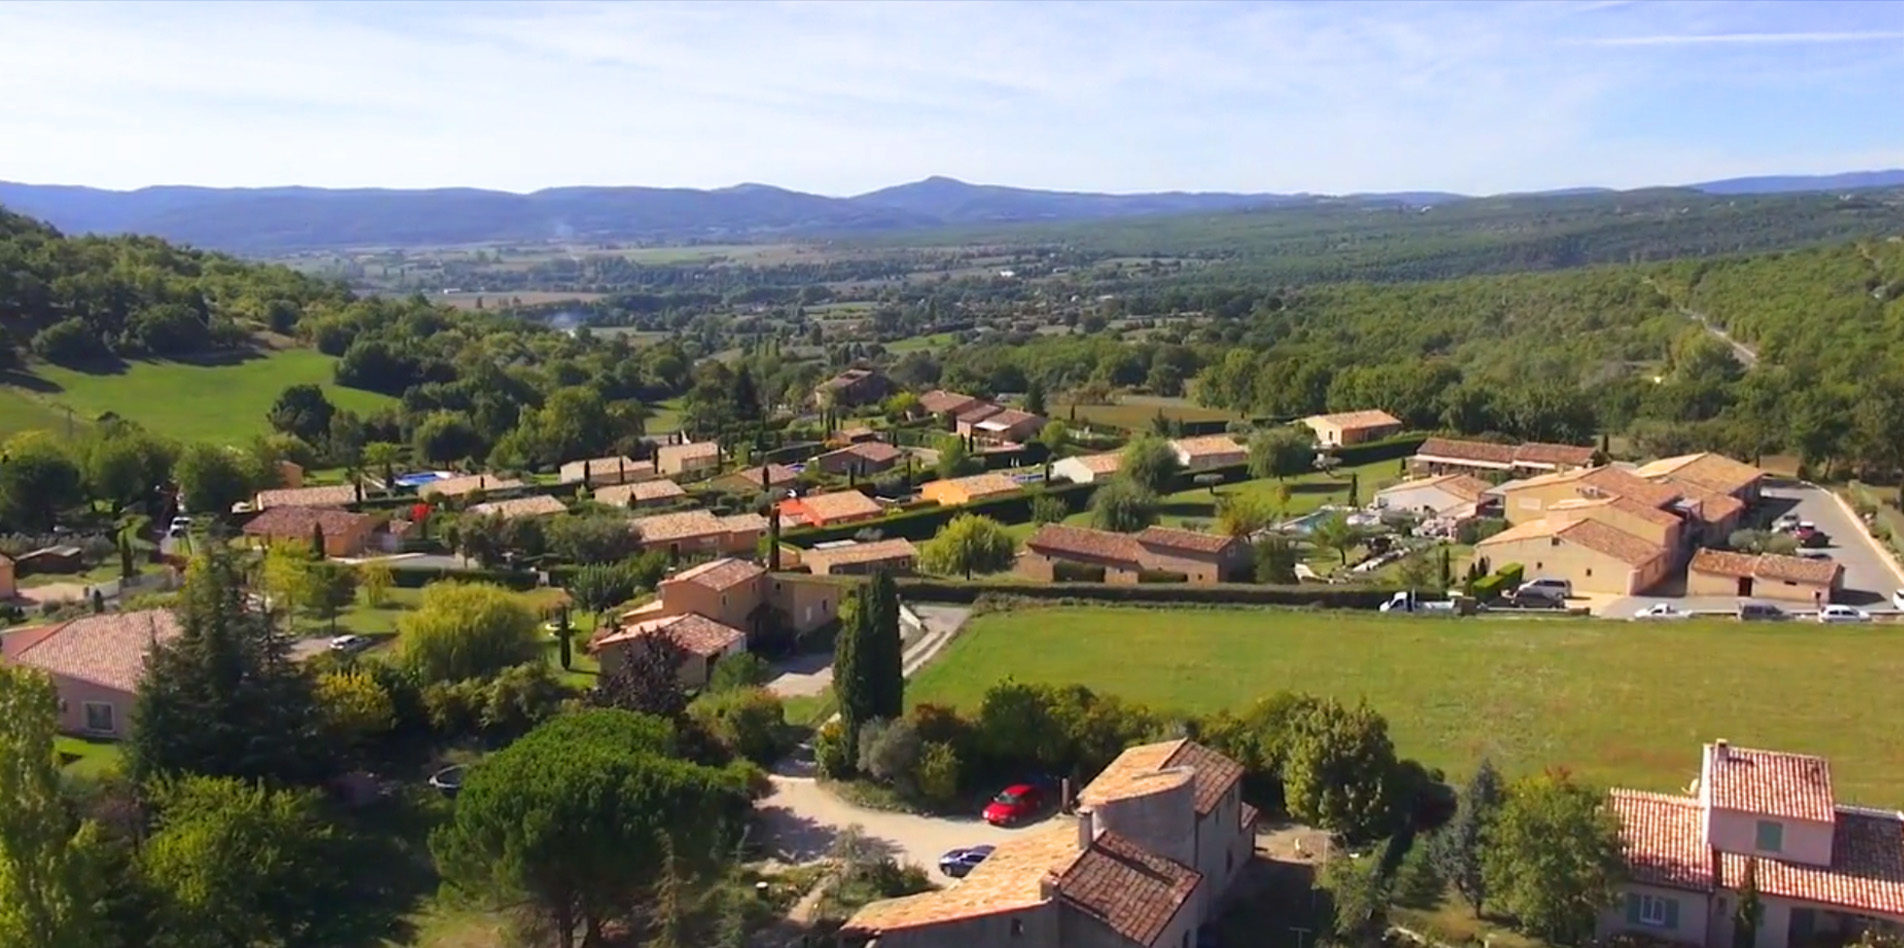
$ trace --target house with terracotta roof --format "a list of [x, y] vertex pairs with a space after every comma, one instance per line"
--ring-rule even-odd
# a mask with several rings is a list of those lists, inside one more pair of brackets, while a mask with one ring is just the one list
[[1667, 577], [1675, 563], [1668, 548], [1597, 520], [1561, 512], [1554, 516], [1520, 523], [1475, 544], [1475, 554], [1496, 567], [1514, 562], [1523, 565], [1525, 579], [1548, 578], [1569, 580], [1576, 592], [1634, 595], [1653, 587]]
[[964, 878], [941, 890], [871, 903], [856, 912], [841, 930], [842, 944], [874, 948], [962, 948], [979, 945], [1024, 945], [1028, 948], [1096, 948], [1103, 946], [1178, 948], [1189, 944], [1254, 852], [1256, 811], [1240, 798], [1241, 765], [1188, 739], [1128, 748], [1079, 794], [1075, 819], [1059, 817], [1044, 827], [1005, 840]]
[[559, 484], [586, 484], [591, 487], [622, 484], [659, 476], [655, 461], [637, 461], [625, 456], [608, 456], [571, 461], [562, 464], [559, 471]]
[[1813, 559], [1773, 554], [1750, 554], [1703, 549], [1695, 553], [1688, 565], [1687, 594], [1691, 596], [1762, 598], [1816, 605], [1828, 604], [1842, 587], [1843, 570], [1840, 564], [1830, 559]]
[[0, 600], [11, 599], [17, 594], [17, 568], [14, 559], [4, 553], [0, 553]]
[[921, 486], [922, 499], [938, 503], [943, 506], [955, 506], [1006, 495], [1019, 491], [1022, 487], [1010, 477], [1001, 473], [989, 472], [965, 477], [932, 481]]
[[834, 475], [852, 475], [861, 477], [891, 469], [904, 454], [900, 449], [891, 444], [877, 441], [871, 441], [853, 444], [818, 456], [814, 462], [821, 470]]
[[637, 535], [644, 550], [662, 550], [676, 558], [704, 555], [752, 555], [767, 529], [766, 518], [751, 512], [720, 517], [704, 508], [637, 518], [630, 525]]
[[1594, 462], [1596, 451], [1591, 447], [1535, 442], [1512, 445], [1431, 436], [1419, 446], [1408, 464], [1411, 473], [1418, 475], [1437, 475], [1449, 473], [1467, 473], [1482, 477], [1516, 477], [1550, 473], [1591, 466]]
[[474, 474], [442, 479], [425, 484], [418, 488], [419, 496], [425, 498], [439, 497], [452, 498], [463, 498], [475, 495], [506, 494], [518, 492], [527, 487], [522, 480], [485, 474]]
[[634, 509], [668, 506], [686, 501], [688, 495], [684, 488], [671, 479], [660, 478], [604, 486], [594, 491], [593, 499], [597, 502], [608, 506]]
[[695, 613], [685, 613], [629, 622], [592, 640], [589, 647], [598, 658], [601, 674], [612, 674], [639, 649], [659, 648], [671, 650], [677, 659], [679, 680], [685, 688], [700, 688], [707, 684], [712, 668], [719, 660], [746, 650], [748, 638], [745, 631]]
[[1315, 434], [1317, 445], [1325, 448], [1350, 445], [1376, 440], [1400, 433], [1404, 426], [1400, 420], [1383, 410], [1363, 410], [1310, 416], [1300, 421]]
[[879, 518], [885, 511], [876, 501], [857, 490], [842, 490], [785, 499], [777, 504], [782, 516], [792, 524], [820, 527]]
[[[591, 643], [591, 650], [628, 648], [630, 643], [671, 629], [685, 633], [693, 629], [703, 644], [711, 647], [716, 631], [703, 624], [678, 627], [643, 624], [687, 614], [742, 633], [745, 645], [782, 635], [805, 635], [836, 620], [843, 587], [826, 581], [787, 574], [773, 574], [753, 562], [727, 557], [696, 565], [662, 581], [655, 599], [620, 616], [613, 628], [603, 629]], [[710, 663], [720, 657], [709, 651]]]
[[934, 389], [919, 396], [920, 406], [926, 413], [947, 418], [954, 418], [962, 412], [982, 402], [979, 398], [961, 393]]
[[136, 695], [152, 646], [175, 639], [181, 631], [172, 612], [163, 608], [131, 612], [105, 613], [44, 626], [19, 629], [0, 635], [0, 663], [39, 669], [49, 676], [60, 699], [58, 726], [63, 733], [120, 740], [130, 733]]
[[711, 441], [661, 445], [657, 448], [656, 465], [660, 475], [674, 477], [696, 473], [714, 471], [720, 467], [721, 452], [719, 444]]
[[1464, 519], [1474, 516], [1489, 500], [1487, 493], [1492, 485], [1468, 474], [1452, 473], [1436, 476], [1413, 478], [1377, 491], [1374, 496], [1374, 503], [1379, 508], [1420, 514], [1427, 518], [1443, 518]]
[[861, 575], [883, 570], [896, 574], [912, 573], [916, 563], [918, 552], [912, 541], [902, 538], [891, 538], [870, 542], [846, 542], [826, 545], [799, 552], [799, 560], [815, 575]]
[[560, 515], [568, 512], [568, 507], [559, 499], [549, 494], [537, 494], [527, 496], [480, 503], [469, 508], [469, 512], [481, 516], [498, 516], [505, 520]]
[[1062, 478], [1073, 483], [1092, 483], [1101, 478], [1107, 478], [1117, 472], [1121, 463], [1121, 455], [1115, 451], [1097, 454], [1066, 457], [1052, 463], [1051, 470], [1053, 479]]
[[1825, 940], [1842, 945], [1866, 929], [1904, 926], [1904, 813], [1846, 805], [1835, 799], [1828, 761], [1822, 757], [1736, 747], [1721, 739], [1704, 746], [1699, 776], [1685, 794], [1664, 794], [1622, 789], [1610, 791], [1609, 808], [1617, 820], [1628, 876], [1614, 905], [1602, 914], [1598, 928], [1602, 939], [1621, 933], [1643, 934], [1668, 942], [1723, 948], [1734, 944], [1734, 923], [1741, 891], [1751, 883], [1762, 906], [1754, 948], [1805, 946]]
[[789, 466], [769, 463], [723, 474], [712, 481], [713, 486], [723, 490], [747, 493], [765, 492], [789, 487], [797, 482], [800, 473]]
[[880, 402], [898, 389], [889, 378], [877, 370], [852, 367], [816, 385], [815, 399], [822, 407], [855, 406]]
[[262, 511], [275, 507], [341, 507], [362, 501], [361, 490], [355, 484], [273, 489], [258, 492], [253, 501], [253, 509]]
[[1757, 501], [1764, 478], [1764, 472], [1757, 468], [1715, 453], [1703, 452], [1658, 460], [1641, 466], [1634, 472], [1640, 477], [1672, 485], [1688, 485], [1710, 493], [1730, 496], [1747, 505]]
[[978, 442], [996, 445], [1023, 443], [1037, 436], [1047, 423], [1045, 417], [1016, 409], [1006, 408], [970, 425], [968, 430], [961, 430], [960, 434], [969, 434]]
[[988, 401], [978, 400], [959, 410], [953, 417], [955, 432], [963, 436], [970, 435], [976, 424], [1004, 410], [1002, 406]]
[[1185, 471], [1196, 471], [1245, 464], [1248, 458], [1247, 449], [1228, 435], [1208, 435], [1172, 440], [1170, 444], [1176, 453], [1179, 464]]
[[317, 528], [323, 531], [324, 555], [334, 557], [355, 557], [364, 555], [374, 544], [374, 535], [385, 518], [332, 507], [279, 506], [267, 509], [246, 522], [241, 529], [243, 534], [266, 544], [288, 541], [310, 545]]
[[1184, 574], [1187, 583], [1211, 584], [1242, 579], [1250, 568], [1250, 550], [1241, 538], [1154, 526], [1131, 535], [1058, 524], [1044, 524], [1027, 541], [1016, 561], [1016, 572], [1045, 583], [1072, 578], [1079, 571], [1060, 564], [1102, 571], [1101, 581], [1114, 584], [1137, 584], [1145, 572], [1168, 572]]

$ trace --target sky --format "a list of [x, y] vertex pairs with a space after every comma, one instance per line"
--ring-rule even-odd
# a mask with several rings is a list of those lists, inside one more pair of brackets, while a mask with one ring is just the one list
[[1181, 190], [1339, 193], [1433, 189], [1475, 194], [1581, 186], [1635, 187], [1765, 173], [1814, 173], [1904, 167], [1904, 3], [1783, 3], [949, 3], [686, 4], [0, 3], [0, 180], [130, 189], [147, 185], [538, 188], [572, 185], [721, 187], [750, 181], [838, 196], [936, 175], [1025, 187], [1118, 192]]

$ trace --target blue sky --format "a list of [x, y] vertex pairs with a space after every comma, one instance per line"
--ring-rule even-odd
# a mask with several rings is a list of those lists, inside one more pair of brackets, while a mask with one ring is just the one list
[[1814, 173], [1904, 166], [1904, 5], [1888, 3], [1730, 3], [1040, 4], [714, 4], [0, 4], [0, 179], [127, 188], [153, 184], [536, 188], [576, 184], [717, 187], [748, 181], [846, 195], [939, 173], [985, 183], [1085, 190], [1359, 191], [1428, 189], [1483, 193], [1583, 185], [1636, 186], [1762, 173]]

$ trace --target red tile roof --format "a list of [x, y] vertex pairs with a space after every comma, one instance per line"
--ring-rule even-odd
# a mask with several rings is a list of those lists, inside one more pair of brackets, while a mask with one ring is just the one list
[[254, 499], [254, 506], [260, 510], [283, 506], [302, 507], [338, 507], [358, 501], [357, 488], [353, 485], [336, 485], [275, 489], [260, 491]]
[[670, 582], [689, 582], [717, 591], [729, 589], [763, 575], [766, 571], [756, 564], [735, 558], [723, 558], [695, 566], [672, 577]]
[[1050, 523], [1041, 526], [1025, 543], [1026, 549], [1043, 554], [1061, 557], [1082, 557], [1113, 562], [1136, 568], [1143, 554], [1140, 544], [1130, 535]]
[[1595, 452], [1595, 448], [1551, 443], [1529, 442], [1517, 446], [1515, 453], [1516, 462], [1526, 464], [1583, 467], [1592, 464]]
[[[1843, 808], [1836, 810], [1832, 844], [1832, 863], [1828, 868], [1762, 857], [1757, 858], [1753, 881], [1763, 895], [1832, 905], [1866, 913], [1904, 916], [1904, 814]], [[1743, 884], [1748, 858], [1740, 853], [1722, 856], [1722, 884], [1735, 890]]]
[[968, 424], [975, 424], [1003, 411], [1003, 407], [991, 402], [979, 401], [968, 405], [958, 411], [955, 417], [958, 422]]
[[872, 441], [853, 444], [826, 454], [822, 458], [833, 458], [842, 457], [857, 458], [874, 463], [881, 463], [895, 460], [902, 455], [902, 451], [888, 442]]
[[1360, 430], [1379, 427], [1400, 427], [1402, 422], [1387, 412], [1377, 409], [1372, 409], [1311, 416], [1302, 420], [1312, 427], [1317, 424], [1328, 424], [1343, 430]]
[[1243, 773], [1241, 765], [1213, 750], [1189, 740], [1180, 739], [1130, 747], [1125, 750], [1080, 792], [1080, 799], [1093, 804], [1144, 792], [1154, 785], [1153, 777], [1180, 768], [1190, 768], [1197, 813], [1208, 814], [1227, 791], [1237, 784]]
[[932, 390], [920, 396], [920, 405], [926, 411], [933, 414], [957, 413], [963, 411], [980, 400], [973, 396], [942, 390]]
[[871, 498], [856, 490], [843, 490], [786, 500], [781, 506], [783, 511], [799, 515], [816, 526], [839, 521], [877, 517], [883, 512], [879, 504]]
[[1712, 862], [1709, 851], [1703, 842], [1703, 809], [1696, 798], [1620, 789], [1610, 792], [1609, 806], [1618, 821], [1623, 853], [1634, 881], [1647, 884], [1706, 890], [1712, 886]]
[[1667, 551], [1661, 546], [1608, 525], [1590, 520], [1582, 520], [1558, 530], [1556, 534], [1565, 540], [1612, 557], [1632, 566], [1643, 566], [1665, 555]]
[[[154, 642], [165, 643], [182, 634], [175, 617], [169, 610], [155, 609], [132, 612], [108, 613], [84, 617], [41, 630], [25, 629], [7, 634], [6, 658], [11, 663], [38, 668], [54, 675], [85, 681], [128, 693], [135, 692], [144, 673], [147, 656]], [[12, 646], [15, 637], [21, 637], [22, 646]]]
[[766, 487], [776, 487], [791, 483], [798, 479], [798, 473], [788, 466], [777, 464], [769, 464], [762, 466], [750, 467], [724, 475], [722, 480], [731, 482], [742, 481], [756, 488], [762, 486], [763, 468], [766, 474]]
[[1664, 509], [1678, 499], [1682, 494], [1673, 487], [1649, 481], [1617, 467], [1603, 466], [1585, 472], [1575, 481], [1584, 496], [1622, 497], [1647, 506]]
[[1105, 831], [1057, 878], [1057, 892], [1067, 905], [1099, 920], [1121, 936], [1143, 946], [1151, 946], [1192, 897], [1202, 880], [1201, 873], [1152, 852], [1113, 832]]
[[267, 509], [244, 524], [242, 532], [248, 535], [290, 539], [308, 540], [312, 535], [314, 526], [321, 526], [327, 537], [339, 537], [377, 521], [375, 517], [337, 508], [290, 506], [278, 506]]
[[825, 565], [829, 567], [851, 564], [871, 563], [917, 558], [917, 549], [911, 541], [903, 538], [894, 538], [865, 543], [854, 543], [842, 546], [835, 546], [802, 551], [801, 556], [802, 562], [811, 565]]
[[745, 639], [746, 635], [743, 631], [695, 613], [684, 613], [678, 615], [636, 622], [608, 635], [596, 639], [590, 644], [592, 648], [645, 638], [664, 638], [688, 652], [705, 657], [717, 656], [726, 652], [736, 643]]
[[474, 474], [441, 479], [420, 486], [417, 491], [420, 497], [441, 496], [456, 497], [478, 492], [502, 492], [522, 489], [528, 485], [521, 480], [485, 474]]
[[1134, 535], [1135, 540], [1143, 546], [1160, 548], [1175, 552], [1187, 552], [1205, 555], [1217, 555], [1232, 545], [1242, 542], [1234, 537], [1152, 525]]
[[1417, 449], [1416, 456], [1470, 462], [1477, 462], [1504, 467], [1510, 466], [1514, 458], [1514, 450], [1512, 446], [1492, 443], [1432, 437], [1425, 440]]
[[539, 494], [509, 499], [480, 503], [470, 508], [470, 512], [482, 516], [499, 516], [506, 520], [529, 517], [551, 516], [567, 513], [567, 506], [553, 495]]
[[687, 496], [687, 492], [675, 481], [663, 478], [601, 487], [595, 490], [593, 497], [599, 503], [610, 506], [623, 507], [635, 504], [674, 500]]
[[1832, 820], [1834, 803], [1828, 762], [1823, 757], [1711, 744], [1705, 748], [1707, 763], [1705, 778], [1710, 784], [1710, 801], [1715, 807], [1770, 816], [1824, 822]]
[[1247, 449], [1228, 435], [1218, 434], [1177, 439], [1172, 443], [1179, 451], [1193, 460], [1202, 457], [1247, 454]]
[[1238, 784], [1244, 773], [1242, 765], [1221, 753], [1193, 741], [1185, 740], [1165, 762], [1166, 767], [1192, 767], [1195, 771], [1195, 806], [1199, 815], [1207, 814], [1215, 808], [1225, 793]]
[[1117, 473], [1121, 465], [1121, 454], [1114, 452], [1107, 452], [1098, 454], [1079, 456], [1069, 459], [1080, 464], [1094, 475], [1105, 475]]

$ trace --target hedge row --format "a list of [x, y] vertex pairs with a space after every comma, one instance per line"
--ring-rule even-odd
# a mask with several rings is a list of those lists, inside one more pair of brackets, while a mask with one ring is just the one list
[[538, 584], [538, 575], [531, 571], [492, 569], [474, 569], [464, 570], [439, 567], [408, 567], [392, 562], [391, 576], [394, 586], [405, 588], [419, 588], [435, 582], [446, 580], [455, 581], [492, 583], [519, 590], [534, 589]]
[[1424, 433], [1407, 433], [1380, 440], [1337, 448], [1333, 453], [1342, 466], [1349, 467], [1412, 456], [1429, 436]]
[[1111, 603], [1128, 602], [1214, 604], [1286, 605], [1371, 609], [1390, 599], [1396, 590], [1384, 587], [1325, 585], [1269, 585], [1235, 584], [1200, 585], [1152, 583], [1130, 585], [1066, 582], [1036, 584], [989, 580], [964, 581], [933, 577], [901, 577], [896, 580], [901, 596], [909, 600], [931, 602], [970, 603], [987, 594], [1042, 600], [1067, 599]]
[[[987, 516], [1004, 523], [1020, 523], [1031, 519], [1030, 509], [1034, 494], [1023, 491], [1007, 497], [957, 506], [927, 506], [876, 519], [820, 528], [804, 528], [786, 531], [782, 536], [785, 541], [803, 547], [852, 538], [863, 530], [875, 529], [885, 538], [905, 538], [917, 542], [931, 539], [940, 528], [956, 516], [967, 513]], [[1043, 491], [1043, 495], [1057, 497], [1073, 512], [1084, 509], [1098, 484], [1060, 484]]]
[[1498, 570], [1470, 584], [1469, 594], [1483, 602], [1487, 602], [1517, 587], [1522, 583], [1524, 575], [1524, 567], [1516, 562], [1504, 565]]

